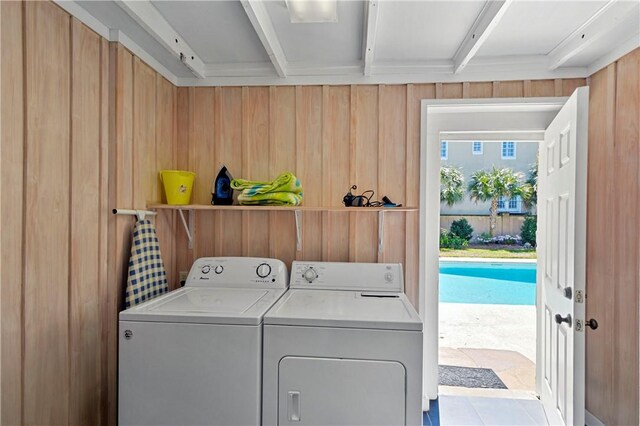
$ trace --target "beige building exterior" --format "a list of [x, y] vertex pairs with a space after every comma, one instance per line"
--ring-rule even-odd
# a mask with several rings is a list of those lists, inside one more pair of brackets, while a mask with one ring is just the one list
[[[537, 161], [538, 147], [538, 142], [485, 142], [450, 141], [441, 143], [441, 162], [442, 166], [456, 167], [462, 170], [465, 180], [465, 190], [469, 182], [471, 175], [478, 170], [487, 170], [493, 167], [508, 168], [523, 174], [523, 179], [526, 179], [531, 165]], [[441, 215], [489, 215], [490, 202], [483, 203], [471, 201], [466, 193], [464, 200], [450, 207], [443, 203], [441, 209]], [[499, 206], [499, 212], [508, 212], [512, 214], [519, 214], [527, 212], [520, 199], [515, 200], [502, 200]]]

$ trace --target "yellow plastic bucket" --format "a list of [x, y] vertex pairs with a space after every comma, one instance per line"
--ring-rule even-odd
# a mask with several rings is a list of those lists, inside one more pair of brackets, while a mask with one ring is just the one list
[[195, 175], [193, 172], [174, 170], [164, 170], [160, 172], [160, 177], [164, 187], [168, 205], [186, 205], [190, 203], [190, 201]]

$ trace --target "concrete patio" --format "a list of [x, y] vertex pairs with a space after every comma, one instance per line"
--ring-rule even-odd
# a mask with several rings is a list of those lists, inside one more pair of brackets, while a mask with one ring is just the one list
[[488, 368], [492, 369], [509, 389], [480, 389], [440, 386], [440, 394], [496, 396], [523, 398], [533, 398], [535, 389], [536, 316], [535, 306], [440, 303], [439, 361], [441, 365]]

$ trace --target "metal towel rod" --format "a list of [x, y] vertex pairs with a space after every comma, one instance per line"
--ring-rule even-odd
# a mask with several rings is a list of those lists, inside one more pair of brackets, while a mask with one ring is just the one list
[[112, 211], [113, 214], [118, 215], [133, 215], [137, 216], [138, 220], [144, 220], [146, 216], [152, 216], [157, 215], [157, 212], [145, 210], [118, 209], [114, 208]]

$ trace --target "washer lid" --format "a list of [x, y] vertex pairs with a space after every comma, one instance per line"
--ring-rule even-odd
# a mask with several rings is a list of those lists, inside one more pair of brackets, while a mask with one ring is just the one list
[[356, 328], [406, 330], [423, 330], [422, 321], [404, 293], [318, 290], [311, 290], [291, 289], [269, 310], [264, 319], [264, 324]]
[[285, 289], [220, 288], [203, 287], [185, 287], [134, 307], [120, 313], [120, 320], [154, 322], [184, 322], [197, 323], [259, 325], [265, 313], [278, 299], [284, 293]]

